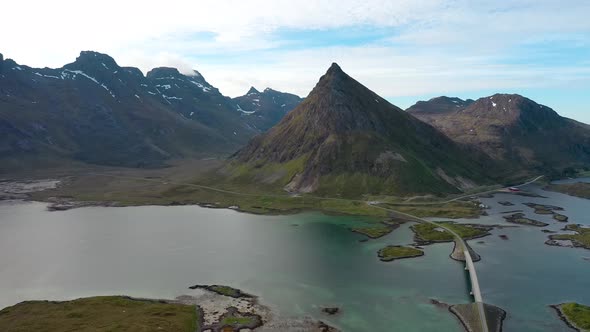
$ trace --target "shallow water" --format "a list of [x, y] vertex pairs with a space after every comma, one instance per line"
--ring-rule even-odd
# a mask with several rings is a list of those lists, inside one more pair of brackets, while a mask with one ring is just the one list
[[[59, 212], [48, 212], [44, 203], [18, 203], [2, 202], [0, 208], [0, 308], [31, 299], [69, 299], [83, 296], [121, 294], [141, 297], [168, 298], [191, 293], [186, 287], [195, 284], [219, 283], [233, 286], [261, 296], [262, 301], [287, 316], [309, 315], [350, 331], [462, 331], [458, 321], [444, 309], [437, 308], [428, 301], [432, 298], [451, 304], [470, 302], [463, 265], [448, 258], [453, 244], [438, 244], [425, 247], [425, 257], [383, 263], [378, 260], [376, 251], [387, 244], [412, 244], [412, 232], [406, 224], [386, 237], [361, 243], [362, 236], [348, 231], [349, 227], [371, 220], [357, 217], [327, 216], [315, 212], [289, 216], [258, 216], [239, 213], [231, 210], [209, 209], [192, 206], [162, 207], [153, 206], [120, 208], [92, 207]], [[590, 263], [588, 250], [552, 247], [543, 244], [547, 237], [537, 226], [494, 229], [491, 236], [469, 242], [484, 259], [476, 264], [484, 300], [509, 311], [504, 331], [570, 331], [547, 305], [570, 301], [590, 303]], [[481, 200], [490, 207], [490, 216], [464, 222], [496, 224], [503, 223], [500, 212], [521, 209], [531, 218], [549, 222], [548, 229], [558, 230], [565, 225], [547, 216], [536, 215], [521, 202], [533, 202], [562, 206], [571, 223], [590, 224], [586, 212], [590, 201], [537, 189], [545, 198], [533, 198], [504, 194]], [[320, 306], [340, 306], [343, 312], [334, 318], [320, 314]], [[516, 206], [500, 206], [497, 201], [511, 200]], [[508, 235], [508, 240], [499, 239], [500, 234]]]

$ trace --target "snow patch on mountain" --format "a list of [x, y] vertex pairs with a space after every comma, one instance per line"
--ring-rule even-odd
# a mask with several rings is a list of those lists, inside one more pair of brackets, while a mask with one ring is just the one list
[[212, 89], [209, 87], [207, 87], [200, 83], [192, 80], [190, 80], [188, 81], [196, 85], [200, 88], [202, 89], [202, 91], [207, 93]]
[[105, 84], [101, 83], [93, 77], [88, 75], [82, 71], [80, 70], [74, 70], [64, 69], [64, 71], [62, 71], [62, 79], [69, 78], [71, 75], [73, 80], [74, 79], [79, 75], [85, 77], [89, 79], [98, 85], [99, 85], [109, 92], [113, 98], [117, 98], [114, 94]]
[[250, 115], [251, 114], [255, 113], [255, 111], [246, 111], [241, 108], [239, 104], [237, 104], [237, 111], [242, 112], [242, 113]]

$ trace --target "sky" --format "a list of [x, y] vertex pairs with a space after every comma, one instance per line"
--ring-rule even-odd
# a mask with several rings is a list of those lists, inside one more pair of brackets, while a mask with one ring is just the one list
[[92, 50], [111, 55], [121, 65], [138, 67], [145, 73], [156, 66], [173, 66], [186, 73], [195, 68], [224, 94], [232, 97], [245, 94], [251, 85], [261, 90], [267, 87], [306, 96], [333, 61], [337, 62], [348, 74], [396, 105], [405, 108], [418, 101], [442, 95], [474, 99], [496, 93], [520, 93], [565, 115], [590, 124], [590, 0], [514, 0], [510, 1], [468, 0], [267, 0], [163, 1], [141, 0], [113, 1], [19, 0], [2, 3], [3, 18], [0, 22], [0, 52], [19, 63], [35, 67], [59, 67], [74, 60], [82, 50]]

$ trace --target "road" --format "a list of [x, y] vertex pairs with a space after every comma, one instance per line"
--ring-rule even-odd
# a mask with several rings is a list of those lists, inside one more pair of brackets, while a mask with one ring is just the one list
[[445, 201], [433, 202], [427, 202], [405, 203], [388, 203], [391, 205], [434, 205], [447, 204], [456, 201], [464, 199], [470, 197], [488, 194], [503, 190], [507, 190], [510, 188], [517, 188], [522, 187], [535, 182], [544, 177], [544, 175], [541, 175], [526, 182], [518, 185], [490, 190], [486, 191], [467, 194], [456, 197]]

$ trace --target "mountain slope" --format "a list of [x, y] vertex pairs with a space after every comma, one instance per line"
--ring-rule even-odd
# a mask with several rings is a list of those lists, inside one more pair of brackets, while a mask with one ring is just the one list
[[486, 181], [481, 171], [481, 164], [465, 157], [465, 151], [431, 126], [427, 125], [386, 101], [344, 73], [337, 64], [333, 64], [306, 99], [268, 132], [255, 138], [234, 156], [233, 162], [226, 172], [233, 181], [257, 182], [265, 185], [283, 186], [290, 191], [349, 196], [356, 196], [367, 193], [382, 194], [437, 193], [456, 192]]
[[220, 155], [232, 153], [250, 138], [259, 132], [244, 123], [229, 101], [196, 72], [191, 76], [182, 75], [174, 68], [156, 68], [145, 77], [137, 68], [121, 67], [108, 55], [92, 52], [82, 52], [75, 62], [58, 69], [38, 69], [20, 65], [10, 59], [0, 61], [0, 157], [5, 165], [11, 164], [17, 167], [28, 158], [47, 159], [56, 158], [71, 159], [92, 163], [128, 166], [144, 166], [161, 165], [166, 159], [208, 155]]
[[261, 93], [252, 86], [245, 95], [231, 99], [237, 110], [242, 113], [243, 119], [257, 129], [264, 131], [269, 129], [280, 121], [286, 114], [297, 106], [303, 99], [293, 94], [286, 93], [267, 88]]
[[530, 171], [559, 171], [569, 167], [581, 167], [590, 165], [590, 131], [587, 125], [562, 117], [550, 108], [536, 103], [528, 98], [513, 94], [498, 94], [482, 98], [465, 107], [452, 112], [446, 111], [425, 113], [413, 106], [409, 110], [413, 115], [443, 131], [446, 135], [457, 142], [470, 145], [482, 150], [496, 160], [510, 163], [513, 169], [522, 169]]

